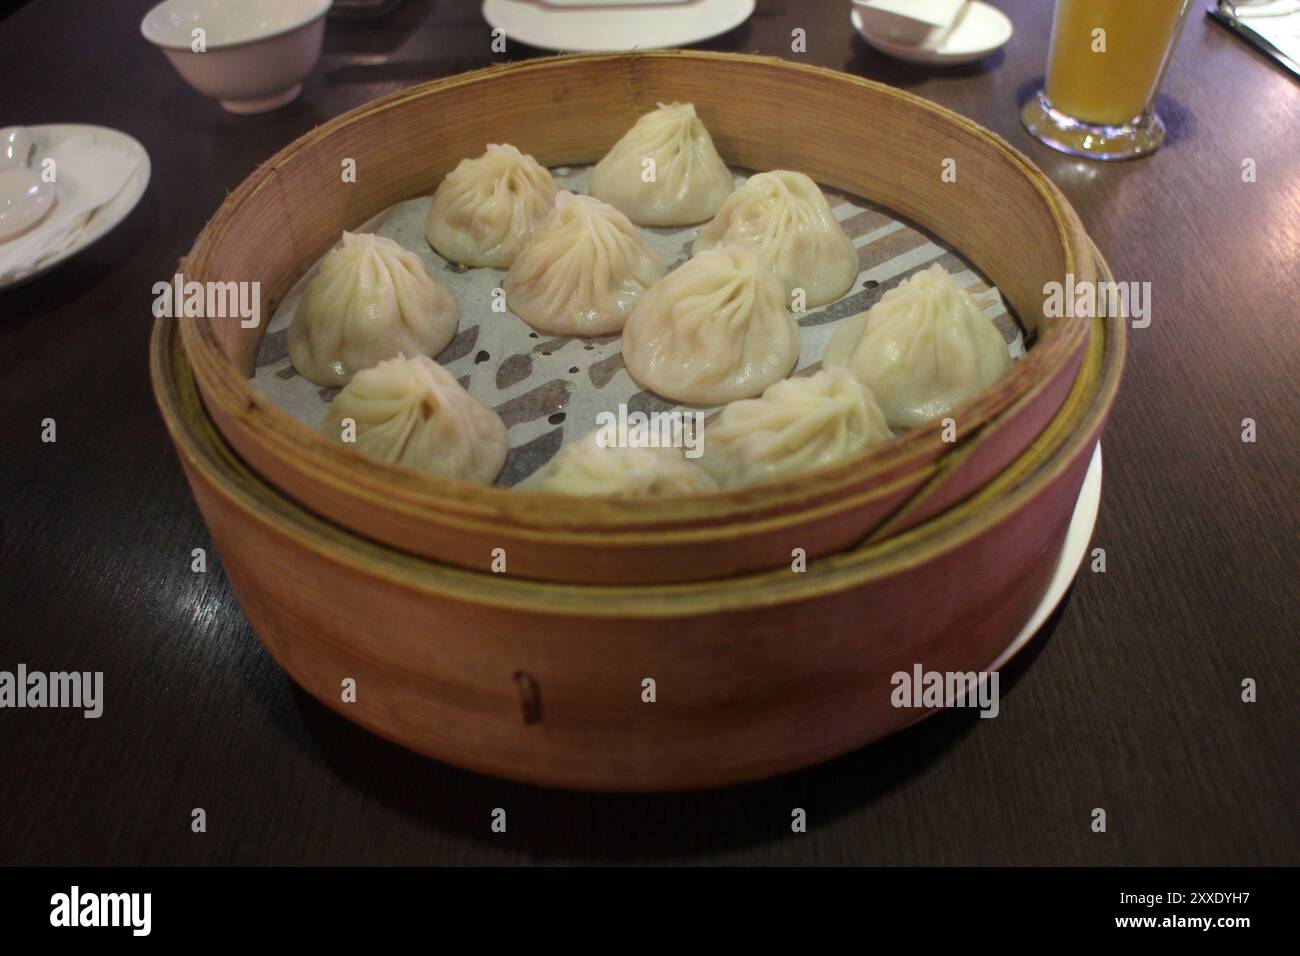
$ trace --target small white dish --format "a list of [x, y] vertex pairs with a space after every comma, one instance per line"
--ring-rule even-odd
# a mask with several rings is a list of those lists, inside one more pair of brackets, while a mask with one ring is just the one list
[[[244, 114], [267, 112], [293, 101], [300, 94], [304, 78], [310, 73], [319, 58], [330, 0], [183, 0], [166, 0], [148, 12], [140, 25], [143, 36], [160, 48], [178, 72], [197, 91], [218, 100], [229, 113]], [[202, 50], [194, 49], [199, 39]]]
[[694, 2], [634, 7], [613, 6], [563, 7], [521, 0], [484, 0], [481, 14], [492, 28], [502, 30], [507, 39], [541, 49], [559, 52], [598, 52], [672, 48], [700, 42], [722, 34], [742, 24], [754, 12], [755, 0], [698, 0]]
[[[31, 280], [51, 270], [101, 238], [123, 221], [136, 205], [145, 192], [151, 176], [151, 166], [147, 152], [141, 144], [129, 135], [109, 128], [78, 124], [55, 124], [25, 127], [32, 140], [37, 157], [49, 154], [60, 143], [72, 136], [89, 132], [101, 140], [138, 154], [140, 161], [132, 177], [113, 199], [95, 211], [78, 235], [76, 241], [56, 256], [46, 261], [38, 267], [0, 280], [0, 289], [10, 288]], [[42, 227], [38, 224], [30, 234], [37, 234]]]
[[860, 6], [854, 5], [851, 14], [851, 21], [855, 29], [869, 45], [886, 55], [909, 62], [928, 65], [954, 65], [975, 61], [991, 54], [1006, 44], [1013, 34], [1013, 27], [1009, 18], [999, 10], [980, 0], [972, 0], [954, 27], [944, 36], [937, 47], [907, 45], [891, 42], [868, 31], [865, 27]]
[[[1030, 618], [1015, 637], [989, 664], [978, 671], [977, 686], [982, 688], [991, 673], [1000, 671], [1039, 634], [1042, 627], [1056, 610], [1073, 584], [1086, 557], [1099, 512], [1102, 482], [1102, 456], [1099, 442], [1094, 449], [1053, 573], [1046, 590]], [[956, 707], [955, 695], [945, 697], [945, 707]], [[970, 700], [970, 691], [966, 689], [966, 700]], [[938, 712], [930, 710], [925, 716]]]
[[853, 0], [855, 9], [859, 12], [861, 30], [887, 42], [908, 46], [930, 45], [955, 21], [966, 0]]
[[588, 7], [666, 6], [689, 4], [697, 0], [533, 0], [541, 5], [559, 8]]
[[0, 243], [16, 237], [34, 227], [48, 215], [54, 204], [55, 196], [53, 185], [42, 181], [33, 170], [23, 167], [0, 168]]
[[1000, 670], [1033, 638], [1062, 601], [1076, 577], [1086, 557], [1099, 512], [1102, 483], [1102, 454], [1099, 442], [1095, 448], [1079, 494], [1053, 576], [1035, 612], [1017, 636], [984, 671]]

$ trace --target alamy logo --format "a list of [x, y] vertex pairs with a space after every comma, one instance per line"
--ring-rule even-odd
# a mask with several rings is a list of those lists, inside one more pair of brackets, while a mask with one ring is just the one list
[[1067, 274], [1064, 283], [1052, 281], [1043, 286], [1045, 318], [1060, 318], [1129, 317], [1133, 328], [1138, 329], [1149, 327], [1151, 319], [1151, 282], [1076, 282], [1074, 274]]
[[68, 893], [56, 893], [51, 898], [50, 925], [56, 927], [130, 927], [134, 936], [148, 936], [151, 930], [151, 893], [81, 893], [78, 886], [73, 885]]
[[971, 707], [980, 709], [980, 718], [993, 718], [999, 714], [999, 673], [924, 671], [920, 663], [914, 665], [912, 672], [898, 671], [891, 676], [891, 704], [897, 708]]
[[703, 453], [704, 425], [704, 413], [700, 411], [686, 412], [678, 410], [655, 412], [628, 411], [626, 404], [620, 403], [618, 412], [602, 411], [596, 416], [597, 426], [596, 444], [600, 447], [657, 448], [662, 447], [682, 448], [687, 459], [698, 459]]
[[103, 710], [103, 672], [56, 672], [28, 671], [25, 664], [19, 663], [15, 672], [0, 671], [0, 708], [60, 708], [83, 709], [83, 716], [91, 719], [100, 717]]
[[242, 328], [256, 328], [260, 322], [260, 282], [211, 281], [202, 283], [194, 280], [186, 281], [181, 273], [176, 273], [171, 282], [161, 281], [154, 284], [152, 291], [155, 297], [152, 311], [155, 318], [201, 317], [216, 318], [239, 318]]

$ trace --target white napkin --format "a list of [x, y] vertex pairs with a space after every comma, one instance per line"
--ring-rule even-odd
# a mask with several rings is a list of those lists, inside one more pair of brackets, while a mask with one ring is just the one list
[[78, 132], [59, 143], [46, 155], [37, 154], [30, 165], [40, 175], [43, 160], [51, 157], [55, 162], [55, 205], [49, 216], [34, 229], [11, 241], [0, 243], [0, 283], [30, 273], [64, 252], [75, 243], [95, 212], [117, 196], [135, 173], [141, 162], [140, 156], [115, 144], [99, 141], [94, 132]]

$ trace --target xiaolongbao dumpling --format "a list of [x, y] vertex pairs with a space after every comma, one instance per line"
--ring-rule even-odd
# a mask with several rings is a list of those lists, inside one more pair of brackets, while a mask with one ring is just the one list
[[426, 239], [439, 254], [449, 261], [473, 267], [509, 268], [528, 239], [553, 207], [557, 187], [549, 171], [510, 144], [490, 144], [483, 155], [475, 159], [463, 159], [443, 180], [435, 192], [426, 223]]
[[782, 285], [761, 268], [754, 254], [741, 248], [725, 246], [696, 255], [653, 286], [637, 303], [624, 328], [622, 351], [627, 370], [638, 384], [672, 401], [711, 405], [757, 396], [770, 384], [787, 376], [799, 357], [798, 327], [786, 307]]
[[706, 471], [686, 459], [681, 449], [672, 447], [629, 447], [623, 439], [612, 445], [601, 444], [602, 431], [597, 429], [576, 442], [566, 445], [545, 465], [520, 487], [526, 490], [585, 496], [604, 496], [628, 498], [689, 494], [716, 490], [716, 483]]
[[503, 466], [508, 451], [507, 430], [499, 416], [460, 386], [451, 373], [425, 355], [392, 358], [361, 372], [336, 396], [319, 430], [328, 437], [347, 443], [343, 420], [350, 419], [355, 423], [355, 443], [350, 446], [371, 458], [439, 475], [491, 484]]
[[974, 396], [1006, 373], [1012, 363], [1002, 334], [969, 293], [959, 287], [942, 266], [935, 264], [885, 293], [870, 310], [845, 320], [830, 338], [823, 360], [824, 366], [846, 366], [874, 394], [892, 428], [906, 429], [934, 419]]
[[870, 446], [889, 440], [893, 436], [873, 395], [844, 368], [822, 369], [813, 375], [785, 379], [768, 387], [760, 398], [730, 403], [706, 430], [702, 465], [725, 488], [788, 476], [850, 458]]
[[726, 200], [717, 215], [703, 227], [692, 248], [695, 254], [723, 243], [738, 243], [754, 252], [762, 265], [783, 283], [787, 296], [796, 288], [804, 289], [806, 307], [811, 308], [831, 303], [850, 289], [859, 272], [857, 249], [836, 219], [818, 185], [803, 173], [777, 170], [752, 176]]
[[356, 372], [399, 354], [438, 355], [456, 334], [459, 309], [449, 292], [429, 274], [420, 258], [391, 240], [379, 236], [344, 232], [341, 244], [324, 257], [317, 276], [310, 281], [299, 304], [288, 335], [288, 350], [294, 369], [320, 386], [346, 385]]
[[562, 191], [557, 194], [555, 207], [510, 268], [504, 283], [508, 307], [533, 328], [557, 335], [597, 335], [620, 331], [638, 298], [668, 271], [661, 257], [643, 240], [627, 217], [615, 208], [592, 197]]
[[682, 226], [702, 222], [713, 217], [734, 187], [733, 177], [714, 148], [712, 139], [692, 104], [672, 103], [642, 116], [593, 169], [589, 193], [624, 212], [634, 223], [644, 226]]

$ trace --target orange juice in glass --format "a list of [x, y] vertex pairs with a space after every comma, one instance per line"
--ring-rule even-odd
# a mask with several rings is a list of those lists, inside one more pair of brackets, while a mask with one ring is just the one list
[[1029, 132], [1048, 145], [1065, 152], [1097, 159], [1126, 159], [1150, 153], [1159, 147], [1164, 137], [1164, 127], [1153, 109], [1157, 91], [1177, 42], [1191, 0], [1057, 0], [1044, 90], [1025, 104], [1021, 118]]

